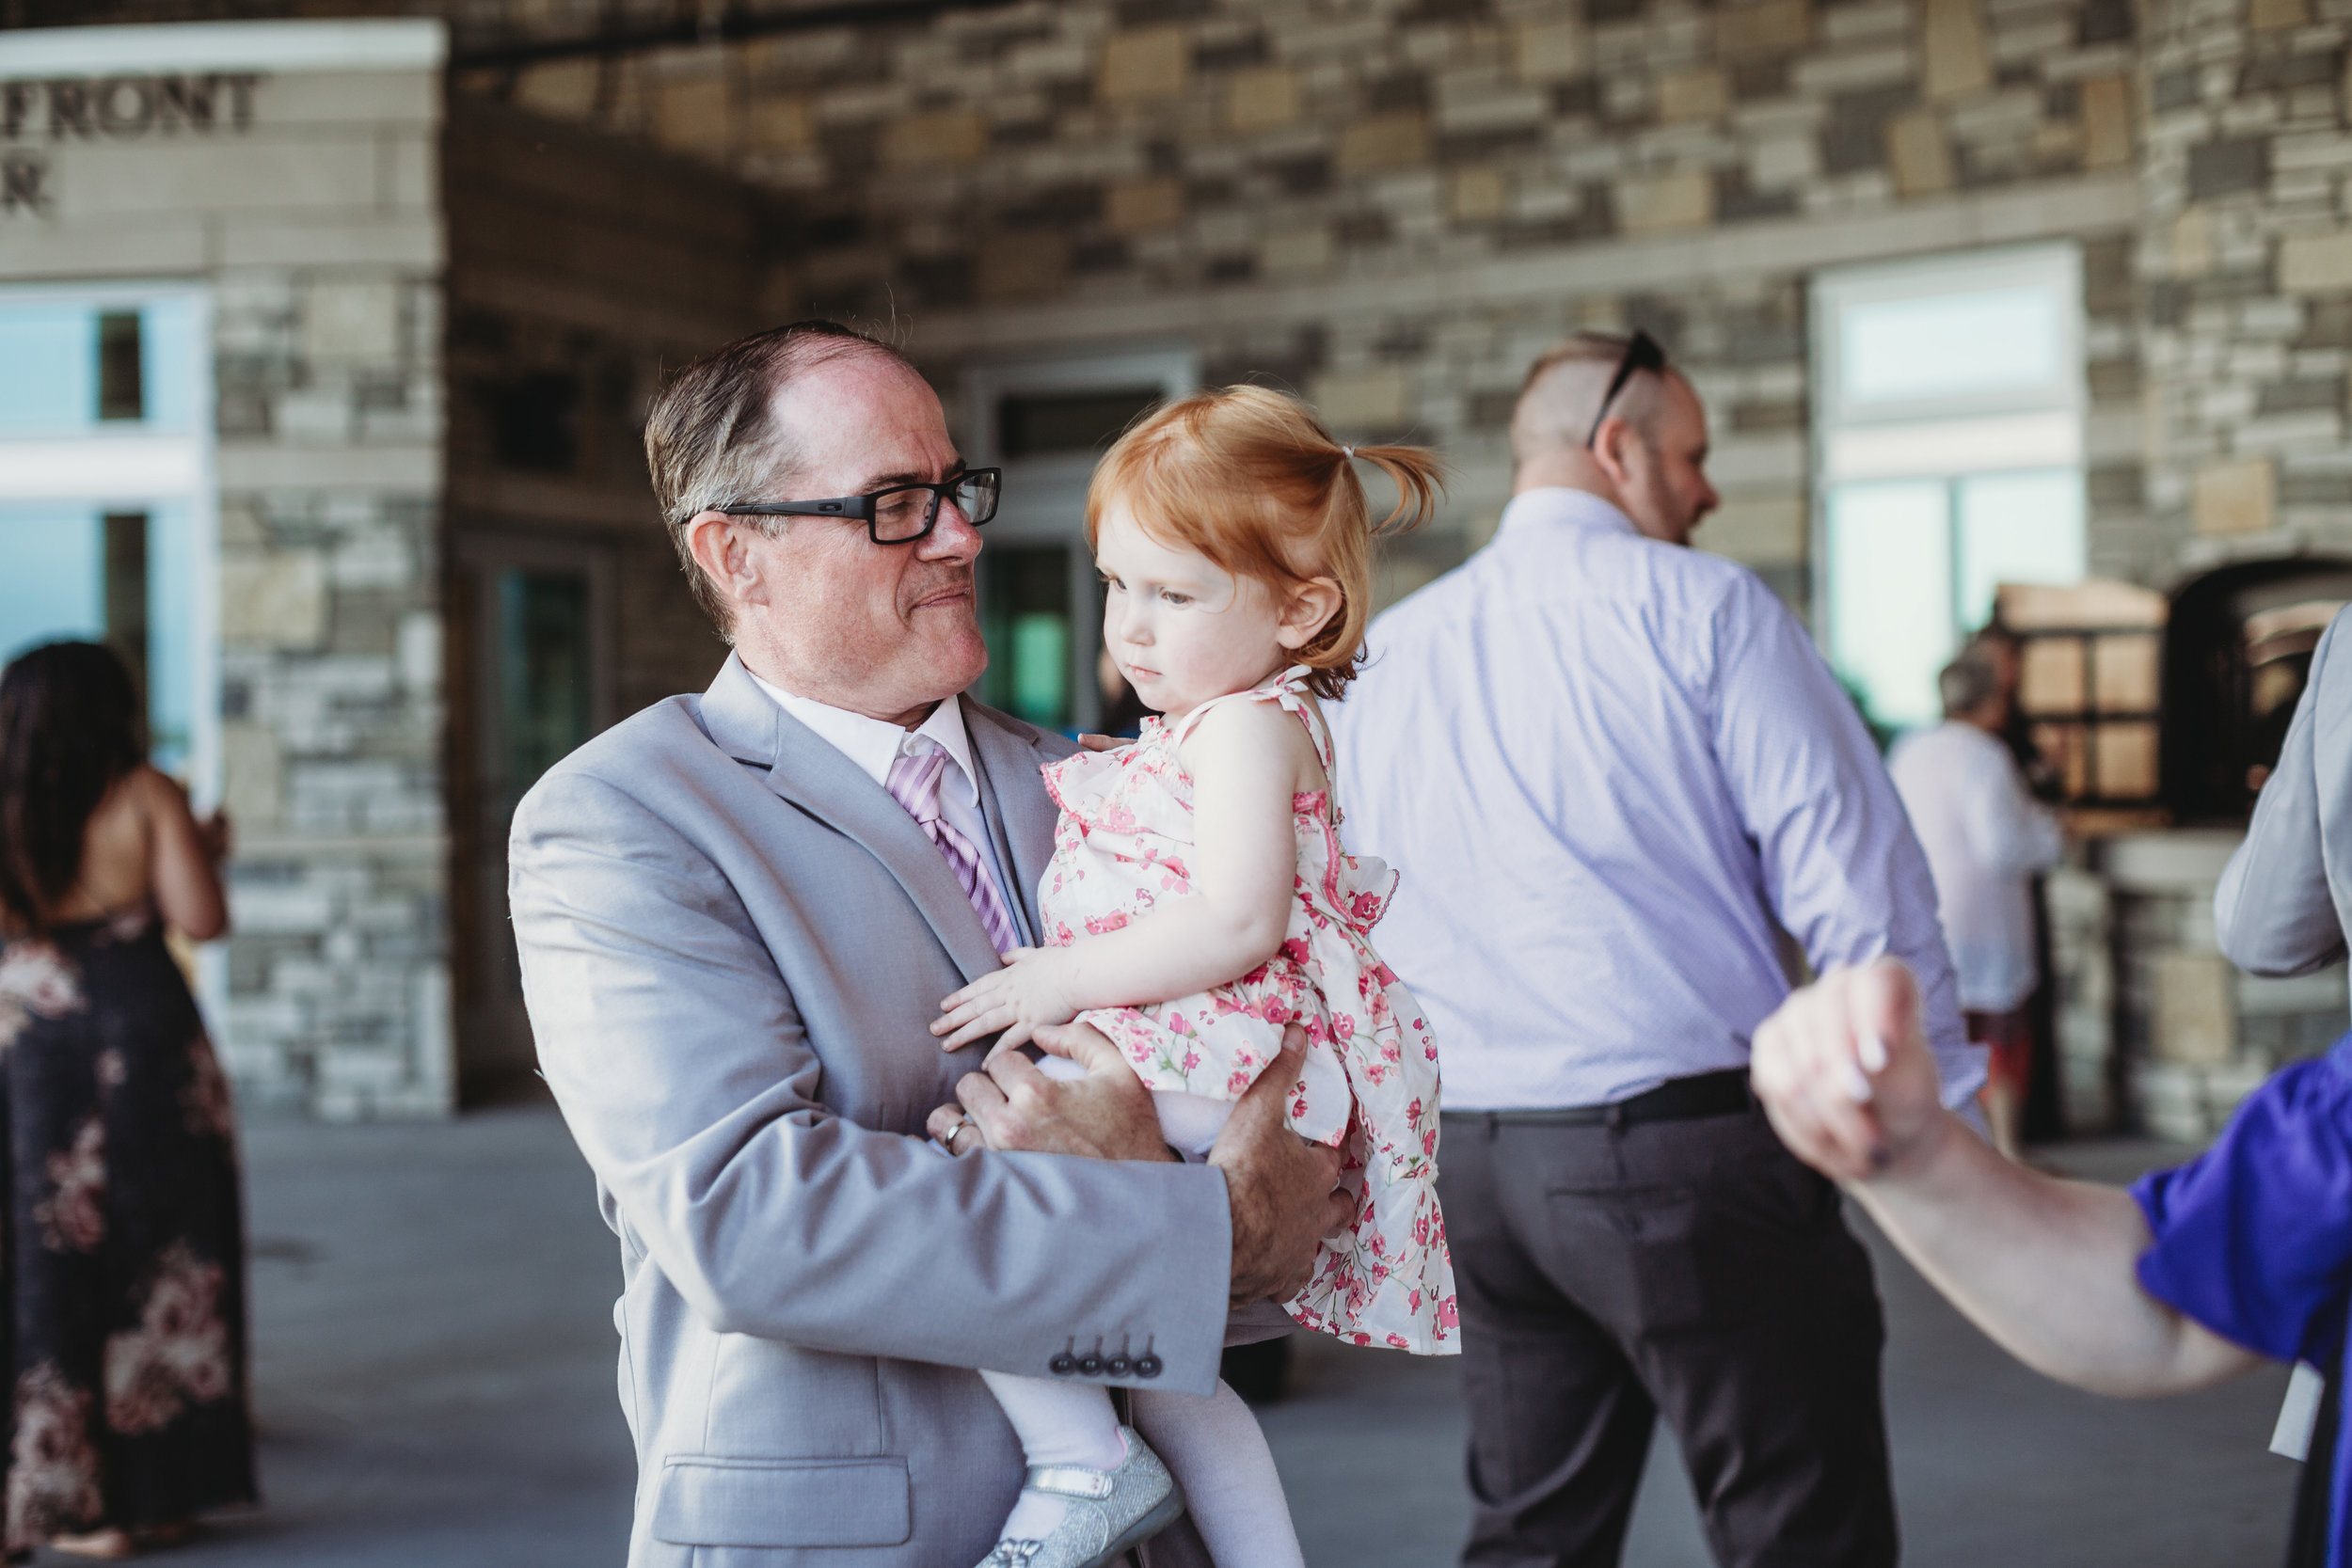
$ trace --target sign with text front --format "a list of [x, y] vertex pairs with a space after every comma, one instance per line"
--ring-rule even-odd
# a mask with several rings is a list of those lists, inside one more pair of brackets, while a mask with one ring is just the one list
[[71, 142], [245, 133], [253, 123], [255, 96], [265, 76], [249, 71], [220, 72], [0, 79], [0, 216], [46, 211], [53, 195], [48, 148]]

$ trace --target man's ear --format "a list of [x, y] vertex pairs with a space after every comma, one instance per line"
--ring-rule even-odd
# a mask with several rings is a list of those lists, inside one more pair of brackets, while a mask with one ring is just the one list
[[1641, 441], [1640, 436], [1626, 419], [1613, 416], [1602, 420], [1589, 449], [1595, 461], [1621, 495], [1625, 492], [1629, 477], [1629, 461], [1634, 449]]
[[1316, 578], [1293, 587], [1278, 620], [1277, 643], [1287, 650], [1295, 651], [1311, 642], [1339, 613], [1344, 603], [1344, 593], [1334, 579], [1328, 578]]
[[687, 524], [687, 543], [696, 565], [724, 598], [755, 603], [763, 585], [756, 560], [749, 548], [742, 526], [736, 518], [716, 511], [704, 511]]

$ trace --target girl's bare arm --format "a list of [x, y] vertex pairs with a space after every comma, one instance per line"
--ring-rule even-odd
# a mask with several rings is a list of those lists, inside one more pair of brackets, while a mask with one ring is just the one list
[[1059, 1022], [1088, 1008], [1147, 1005], [1190, 994], [1238, 979], [1275, 956], [1287, 933], [1296, 875], [1292, 807], [1295, 791], [1321, 780], [1311, 743], [1295, 719], [1270, 703], [1228, 704], [1206, 716], [1184, 743], [1182, 754], [1194, 784], [1195, 848], [1181, 883], [1148, 915], [1116, 931], [1082, 937], [1073, 947], [1019, 952], [1008, 967], [946, 998], [935, 1032], [946, 1036], [948, 1050], [1005, 1029], [1007, 1046], [1028, 1038], [1026, 1025]]

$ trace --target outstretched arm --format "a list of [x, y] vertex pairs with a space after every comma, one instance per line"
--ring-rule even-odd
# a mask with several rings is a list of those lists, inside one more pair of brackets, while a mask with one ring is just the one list
[[1277, 954], [1288, 928], [1297, 863], [1291, 807], [1303, 772], [1319, 767], [1305, 731], [1289, 714], [1271, 703], [1227, 703], [1203, 718], [1184, 747], [1183, 757], [1193, 783], [1195, 846], [1190, 862], [1168, 865], [1168, 896], [1149, 914], [1112, 931], [1084, 936], [1070, 947], [1016, 950], [1006, 967], [945, 998], [934, 1032], [950, 1051], [1001, 1031], [998, 1053], [1027, 1041], [1037, 1027], [1064, 1022], [1086, 1009], [1147, 1005], [1200, 992], [1246, 975]]
[[2122, 1190], [2050, 1178], [2000, 1157], [1938, 1103], [1935, 1066], [1921, 1038], [1915, 986], [1902, 964], [1883, 959], [1866, 967], [1838, 971], [1792, 996], [1756, 1033], [1753, 1061], [1754, 1085], [1781, 1136], [1800, 1157], [1844, 1183], [1916, 1267], [1978, 1326], [2020, 1360], [2053, 1378], [2112, 1396], [2158, 1395], [2201, 1387], [2249, 1369], [2260, 1359], [2150, 1296], [2138, 1284], [2135, 1264], [2152, 1239], [2137, 1203]]

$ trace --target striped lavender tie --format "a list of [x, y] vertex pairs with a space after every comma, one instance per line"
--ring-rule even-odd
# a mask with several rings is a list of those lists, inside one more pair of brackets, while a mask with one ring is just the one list
[[946, 861], [979, 918], [995, 950], [1001, 954], [1023, 944], [1016, 925], [993, 877], [987, 871], [974, 845], [941, 815], [940, 792], [948, 754], [934, 743], [923, 743], [920, 750], [899, 755], [892, 765], [884, 784], [888, 791], [912, 816]]

